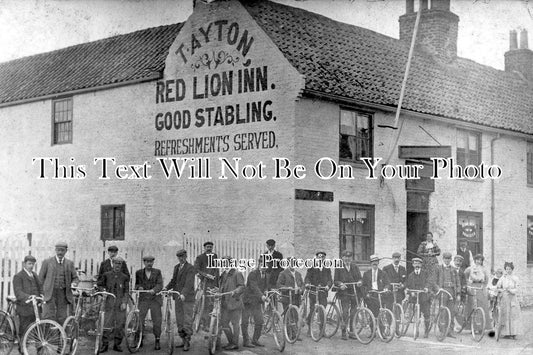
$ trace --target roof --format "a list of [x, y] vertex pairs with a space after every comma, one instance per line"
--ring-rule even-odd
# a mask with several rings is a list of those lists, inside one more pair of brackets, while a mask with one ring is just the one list
[[[323, 16], [300, 9], [266, 1], [242, 2], [252, 16], [296, 69], [305, 76], [307, 90], [393, 107], [397, 105], [409, 50], [409, 45], [398, 40], [363, 28], [338, 22]], [[412, 62], [402, 108], [406, 109], [529, 134], [533, 134], [533, 87], [517, 74], [495, 69], [460, 57], [449, 65], [439, 62], [426, 52], [416, 50]]]
[[[409, 49], [407, 43], [360, 27], [338, 22], [311, 12], [267, 1], [242, 1], [243, 5], [288, 60], [305, 78], [307, 92], [317, 92], [360, 101], [393, 107], [397, 105]], [[162, 73], [168, 51], [183, 24], [173, 24], [139, 31], [15, 60], [0, 64], [0, 104], [13, 102], [76, 90], [145, 79], [149, 80]], [[439, 62], [426, 52], [418, 51], [414, 55], [403, 103], [404, 109], [533, 135], [533, 87], [517, 74], [495, 69], [460, 57], [449, 65]]]
[[96, 41], [73, 46], [58, 50], [0, 63], [0, 103], [6, 103], [77, 90], [151, 78], [162, 73], [169, 48], [183, 25], [179, 23], [171, 25], [147, 29]]

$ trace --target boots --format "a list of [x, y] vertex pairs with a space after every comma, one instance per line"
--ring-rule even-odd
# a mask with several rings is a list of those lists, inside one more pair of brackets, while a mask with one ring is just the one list
[[160, 340], [161, 339], [157, 338], [156, 337], [155, 342], [154, 350], [159, 350], [161, 349], [160, 344]]

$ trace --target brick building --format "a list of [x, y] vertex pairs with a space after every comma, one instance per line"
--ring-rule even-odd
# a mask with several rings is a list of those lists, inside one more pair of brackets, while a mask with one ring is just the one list
[[[182, 24], [152, 28], [0, 64], [1, 188], [4, 193], [0, 213], [1, 232], [42, 231], [71, 240], [123, 240], [132, 243], [149, 240], [166, 246], [181, 235], [204, 236], [208, 232], [229, 240], [275, 238], [284, 253], [307, 258], [320, 248], [336, 257], [344, 248], [351, 249], [363, 265], [373, 252], [385, 257], [398, 250], [411, 259], [426, 232], [430, 230], [443, 250], [455, 251], [459, 239], [467, 239], [471, 248], [485, 255], [488, 268], [502, 267], [504, 261], [512, 260], [529, 296], [533, 291], [533, 184], [533, 52], [528, 49], [527, 32], [511, 32], [505, 72], [457, 56], [458, 17], [450, 11], [449, 0], [432, 1], [432, 7], [423, 9], [398, 130], [388, 128], [394, 120], [416, 15], [412, 0], [406, 0], [406, 13], [400, 17], [400, 40], [299, 9], [270, 2], [198, 1], [190, 18]], [[443, 179], [431, 179], [430, 157], [454, 158], [457, 165], [498, 165], [503, 173], [500, 179], [449, 179], [443, 168]], [[422, 164], [422, 179], [367, 179], [368, 170], [360, 157], [380, 157], [391, 165]], [[305, 178], [274, 179], [275, 159], [306, 167]], [[329, 179], [318, 177], [313, 168], [322, 157], [321, 173], [326, 174], [337, 164], [337, 174]], [[175, 170], [164, 176], [174, 160], [183, 170], [178, 180]], [[260, 162], [264, 164], [264, 179], [259, 178]], [[104, 174], [103, 158], [109, 158]]]

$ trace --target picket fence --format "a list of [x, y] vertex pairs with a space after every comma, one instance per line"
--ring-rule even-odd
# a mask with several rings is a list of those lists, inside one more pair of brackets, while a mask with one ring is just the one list
[[[220, 257], [227, 255], [240, 259], [249, 258], [257, 259], [264, 248], [264, 242], [234, 238], [193, 237], [183, 235], [180, 242], [173, 246], [162, 245], [156, 240], [134, 243], [123, 241], [112, 242], [119, 247], [119, 255], [126, 260], [131, 276], [135, 275], [135, 271], [143, 267], [142, 258], [147, 255], [152, 255], [156, 258], [154, 267], [161, 269], [165, 286], [172, 276], [174, 266], [177, 262], [176, 251], [183, 248], [187, 251], [189, 262], [193, 263], [197, 256], [203, 252], [203, 243], [208, 240], [214, 242], [214, 251]], [[5, 309], [7, 305], [6, 297], [14, 294], [12, 286], [13, 276], [21, 270], [24, 257], [29, 254], [33, 255], [37, 260], [34, 271], [38, 273], [43, 260], [54, 255], [54, 249], [55, 241], [34, 234], [30, 245], [26, 235], [6, 236], [0, 235], [0, 309]], [[74, 262], [77, 269], [84, 272], [80, 277], [89, 279], [97, 275], [100, 264], [105, 258], [107, 247], [100, 241], [84, 241], [80, 243], [72, 243], [68, 241], [69, 247], [66, 257]], [[247, 276], [248, 270], [243, 272]], [[134, 283], [134, 276], [130, 282]]]

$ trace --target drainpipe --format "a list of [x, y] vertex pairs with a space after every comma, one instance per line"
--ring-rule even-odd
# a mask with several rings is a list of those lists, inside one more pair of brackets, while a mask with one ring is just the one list
[[[491, 270], [494, 270], [495, 262], [494, 257], [495, 259], [495, 229], [494, 231], [495, 225], [495, 190], [494, 179], [491, 179]], [[494, 165], [494, 142], [502, 137], [499, 133], [496, 137], [492, 138], [490, 143], [491, 151], [491, 166]]]

